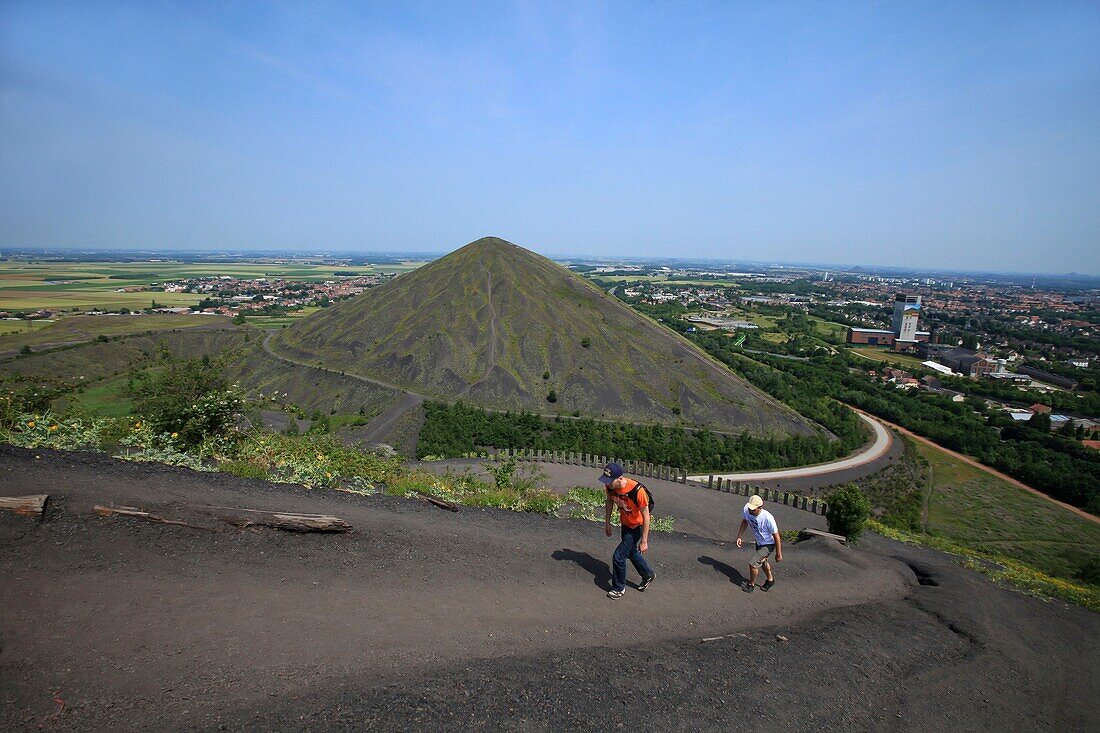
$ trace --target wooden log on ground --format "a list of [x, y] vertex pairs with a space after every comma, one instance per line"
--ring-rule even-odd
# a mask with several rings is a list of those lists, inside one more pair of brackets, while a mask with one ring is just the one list
[[833, 539], [843, 544], [847, 545], [847, 538], [841, 535], [811, 528], [805, 528], [800, 531], [806, 534]]
[[212, 515], [221, 520], [238, 527], [264, 526], [282, 530], [305, 533], [314, 532], [345, 532], [352, 529], [352, 525], [343, 519], [329, 515], [307, 514], [248, 509], [235, 507], [194, 506], [198, 510]]
[[45, 506], [48, 498], [47, 494], [13, 497], [0, 497], [0, 511], [6, 511], [22, 517], [41, 519], [44, 513]]
[[458, 505], [454, 503], [446, 501], [422, 492], [417, 492], [422, 499], [438, 507], [454, 512], [458, 512]]
[[109, 507], [101, 505], [94, 505], [94, 511], [97, 515], [106, 517], [111, 516], [126, 516], [162, 524], [187, 527], [209, 531], [217, 531], [212, 528], [177, 520], [168, 519], [151, 512], [144, 511], [135, 507], [120, 506], [116, 507]]

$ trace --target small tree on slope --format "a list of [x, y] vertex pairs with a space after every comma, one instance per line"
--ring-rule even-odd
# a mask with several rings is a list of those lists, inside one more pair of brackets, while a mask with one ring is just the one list
[[855, 484], [849, 484], [839, 488], [827, 497], [827, 509], [826, 518], [828, 523], [829, 531], [846, 537], [850, 540], [858, 539], [871, 512], [871, 504]]

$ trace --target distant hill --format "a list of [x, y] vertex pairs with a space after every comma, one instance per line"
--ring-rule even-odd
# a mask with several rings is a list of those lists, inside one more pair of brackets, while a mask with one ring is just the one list
[[300, 321], [279, 334], [272, 345], [281, 352], [335, 369], [390, 383], [411, 391], [447, 400], [461, 399], [491, 408], [567, 414], [577, 410], [586, 415], [635, 422], [683, 423], [723, 430], [783, 435], [812, 433], [813, 429], [802, 417], [742, 381], [683, 338], [645, 318], [579, 276], [545, 258], [498, 238], [487, 236], [433, 262]]

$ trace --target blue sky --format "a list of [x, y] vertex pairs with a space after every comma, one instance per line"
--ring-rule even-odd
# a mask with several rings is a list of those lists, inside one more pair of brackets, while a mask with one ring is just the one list
[[1100, 274], [1100, 4], [1092, 2], [534, 3], [67, 2], [0, 0], [0, 246], [243, 248], [446, 251], [485, 234], [499, 235], [540, 252], [829, 262]]

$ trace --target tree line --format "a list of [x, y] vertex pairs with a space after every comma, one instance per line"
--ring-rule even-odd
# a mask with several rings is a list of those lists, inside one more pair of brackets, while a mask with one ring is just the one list
[[[464, 403], [426, 402], [425, 421], [419, 436], [417, 456], [460, 457], [485, 450], [508, 448], [584, 452], [683, 468], [692, 472], [710, 472], [744, 470], [760, 470], [810, 464], [833, 460], [853, 450], [852, 440], [838, 440], [826, 435], [783, 437], [760, 437], [744, 434], [738, 436], [720, 435], [708, 430], [693, 431], [675, 427], [602, 422], [586, 418], [545, 418], [528, 412], [492, 412]], [[857, 427], [855, 447], [863, 443], [864, 437]]]

